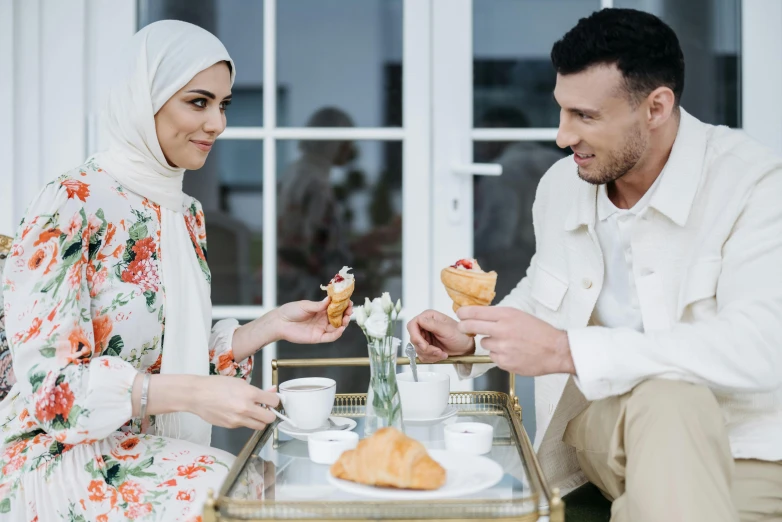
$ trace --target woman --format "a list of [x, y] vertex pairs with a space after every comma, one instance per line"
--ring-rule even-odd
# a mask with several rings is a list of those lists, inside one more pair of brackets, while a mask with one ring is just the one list
[[49, 184], [32, 203], [20, 227], [2, 279], [16, 383], [0, 407], [0, 518], [8, 520], [197, 520], [208, 488], [219, 488], [233, 457], [209, 446], [211, 426], [262, 428], [276, 418], [265, 406], [278, 406], [277, 395], [249, 385], [253, 354], [268, 343], [282, 339], [297, 343], [331, 342], [340, 336], [348, 322], [349, 308], [341, 328], [330, 327], [326, 314], [327, 301], [290, 303], [241, 328], [234, 320], [220, 322], [210, 331], [210, 284], [203, 213], [198, 202], [182, 193], [183, 171], [201, 168], [216, 137], [223, 131], [235, 70], [227, 51], [212, 34], [184, 22], [163, 21], [148, 26], [135, 35], [108, 99], [105, 121], [109, 149]]

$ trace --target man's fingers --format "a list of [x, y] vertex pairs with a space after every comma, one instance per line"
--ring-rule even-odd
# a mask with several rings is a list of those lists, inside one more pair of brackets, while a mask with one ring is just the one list
[[519, 312], [519, 311], [508, 307], [492, 306], [466, 306], [460, 308], [457, 312], [457, 317], [462, 321], [470, 319], [473, 319], [485, 321], [498, 321], [506, 317], [513, 312]]
[[428, 344], [424, 337], [425, 332], [421, 330], [421, 328], [418, 322], [419, 318], [417, 317], [408, 322], [407, 329], [410, 335], [410, 339], [414, 346], [418, 347], [423, 345]]
[[481, 347], [486, 350], [495, 354], [500, 350], [500, 342], [495, 338], [490, 336], [484, 338], [481, 342]]
[[453, 334], [455, 330], [456, 321], [449, 317], [434, 311], [429, 311], [422, 314], [416, 318], [421, 328], [439, 337], [447, 337]]
[[428, 345], [431, 349], [427, 350], [423, 350], [417, 349], [416, 352], [420, 360], [424, 363], [432, 363], [447, 359], [447, 354], [441, 350], [435, 347]]
[[462, 320], [457, 326], [457, 329], [461, 332], [465, 334], [486, 335], [490, 336], [497, 335], [499, 327], [499, 323], [473, 319]]

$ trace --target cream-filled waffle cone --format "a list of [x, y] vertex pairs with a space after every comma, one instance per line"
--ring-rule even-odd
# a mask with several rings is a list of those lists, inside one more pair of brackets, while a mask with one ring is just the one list
[[497, 273], [493, 271], [485, 273], [474, 259], [467, 259], [458, 261], [455, 265], [445, 268], [441, 272], [441, 280], [453, 302], [453, 308], [455, 312], [463, 306], [470, 306], [474, 305], [485, 306], [490, 305], [495, 296], [495, 289], [497, 277]]
[[336, 328], [341, 327], [343, 322], [343, 316], [350, 303], [350, 299], [355, 288], [355, 282], [354, 275], [349, 273], [350, 267], [343, 267], [338, 274], [334, 276], [327, 286], [320, 285], [322, 290], [326, 290], [331, 300], [327, 308], [327, 312], [330, 324]]

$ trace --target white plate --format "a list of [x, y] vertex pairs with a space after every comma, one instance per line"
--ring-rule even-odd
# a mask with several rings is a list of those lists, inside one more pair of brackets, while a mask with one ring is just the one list
[[454, 405], [449, 405], [443, 412], [440, 416], [433, 418], [424, 419], [418, 418], [409, 418], [404, 416], [404, 410], [403, 413], [403, 421], [405, 424], [416, 425], [424, 425], [435, 424], [443, 421], [452, 417], [458, 413], [458, 409]]
[[[301, 431], [290, 425], [286, 420], [277, 425], [279, 431], [295, 439], [307, 442], [309, 434], [332, 429], [326, 422], [321, 428], [311, 431]], [[349, 418], [332, 416], [330, 417], [333, 422], [339, 426], [347, 425], [348, 426], [345, 431], [353, 430], [357, 424], [354, 420]]]
[[424, 500], [460, 497], [476, 493], [496, 485], [504, 477], [504, 471], [498, 463], [486, 457], [470, 455], [440, 450], [429, 450], [429, 455], [446, 469], [447, 476], [445, 484], [439, 490], [425, 491], [400, 489], [369, 486], [335, 478], [327, 471], [327, 478], [329, 483], [341, 490], [355, 495], [387, 500]]

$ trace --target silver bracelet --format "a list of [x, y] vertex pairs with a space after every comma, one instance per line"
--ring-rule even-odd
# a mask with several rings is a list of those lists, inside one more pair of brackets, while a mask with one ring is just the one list
[[150, 384], [151, 374], [147, 373], [144, 377], [141, 393], [140, 412], [140, 417], [142, 421], [146, 418], [146, 413], [148, 400], [149, 382]]

